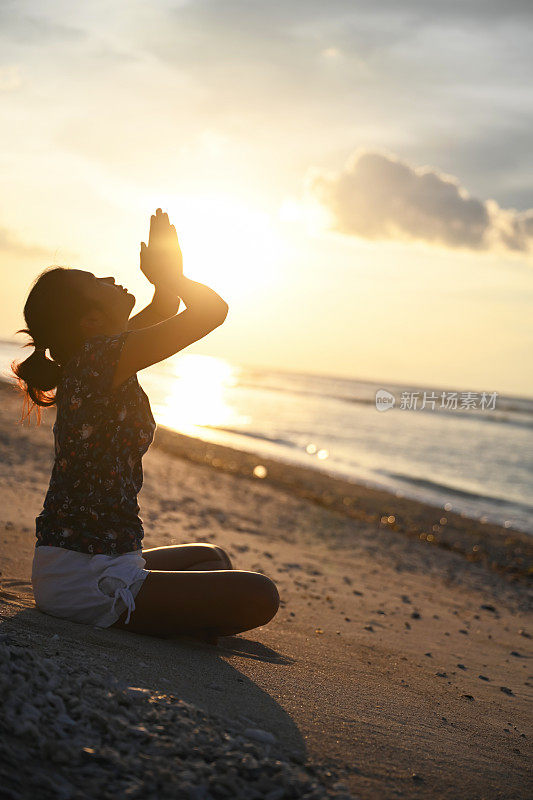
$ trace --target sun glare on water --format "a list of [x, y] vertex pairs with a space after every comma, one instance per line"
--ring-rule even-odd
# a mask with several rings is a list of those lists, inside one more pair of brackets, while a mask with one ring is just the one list
[[[197, 435], [201, 426], [225, 426], [238, 424], [243, 421], [228, 401], [227, 394], [237, 381], [238, 369], [222, 359], [198, 354], [184, 354], [166, 363], [166, 369], [171, 373], [164, 382], [159, 383], [157, 392], [154, 386], [150, 393], [154, 399], [152, 406], [158, 423], [192, 435]], [[156, 376], [152, 375], [152, 380], [156, 381]]]

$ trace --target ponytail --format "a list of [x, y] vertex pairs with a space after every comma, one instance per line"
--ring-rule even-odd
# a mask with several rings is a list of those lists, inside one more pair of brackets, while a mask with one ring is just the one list
[[45, 348], [37, 348], [27, 359], [19, 363], [13, 362], [12, 369], [18, 380], [19, 384], [34, 404], [41, 407], [47, 407], [55, 404], [55, 394], [53, 390], [57, 387], [62, 369], [59, 364], [46, 356]]

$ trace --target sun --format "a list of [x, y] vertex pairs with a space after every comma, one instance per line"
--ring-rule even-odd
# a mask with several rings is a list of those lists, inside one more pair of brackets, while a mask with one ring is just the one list
[[161, 207], [168, 212], [170, 220], [176, 227], [184, 259], [184, 271], [187, 277], [208, 284], [230, 302], [255, 293], [263, 287], [270, 286], [279, 273], [279, 267], [284, 251], [283, 239], [276, 225], [276, 219], [266, 212], [245, 206], [242, 202], [227, 195], [202, 195], [169, 198]]

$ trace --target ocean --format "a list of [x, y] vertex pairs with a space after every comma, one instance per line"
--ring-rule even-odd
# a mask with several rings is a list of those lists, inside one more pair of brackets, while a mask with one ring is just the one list
[[[139, 373], [139, 380], [150, 399], [156, 421], [179, 432], [257, 454], [259, 463], [262, 456], [302, 465], [428, 503], [470, 517], [533, 533], [533, 399], [494, 394], [498, 389], [490, 386], [485, 394], [461, 388], [422, 387], [393, 384], [384, 379], [381, 384], [338, 377], [282, 371], [238, 365], [224, 359], [184, 352]], [[7, 378], [10, 361], [28, 353], [12, 342], [0, 342], [0, 372]]]

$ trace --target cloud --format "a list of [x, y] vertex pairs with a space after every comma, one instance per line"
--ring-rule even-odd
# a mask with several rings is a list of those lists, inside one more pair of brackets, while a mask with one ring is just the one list
[[41, 4], [35, 3], [37, 14], [28, 13], [13, 4], [3, 3], [0, 7], [0, 30], [2, 37], [18, 44], [35, 45], [48, 44], [62, 42], [78, 42], [86, 38], [86, 34], [81, 28], [67, 25], [57, 19], [52, 19], [52, 14], [47, 18], [42, 12]]
[[42, 258], [50, 256], [50, 250], [39, 245], [33, 245], [22, 242], [15, 237], [8, 229], [0, 227], [0, 254], [5, 254], [10, 256], [23, 257], [33, 257]]
[[137, 52], [149, 55], [151, 63], [164, 63], [165, 74], [187, 75], [197, 87], [192, 116], [200, 116], [228, 133], [241, 129], [251, 141], [259, 142], [266, 127], [274, 137], [283, 131], [283, 141], [271, 143], [300, 166], [326, 141], [329, 152], [344, 152], [354, 140], [368, 147], [388, 147], [408, 158], [438, 165], [445, 171], [461, 175], [478, 197], [490, 197], [496, 190], [503, 205], [532, 206], [530, 133], [533, 123], [530, 71], [533, 10], [532, 0], [465, 0], [436, 4], [423, 0], [328, 0], [292, 0], [283, 4], [243, 0], [197, 0], [150, 8], [137, 37]]
[[387, 153], [363, 150], [358, 150], [350, 156], [343, 169], [335, 173], [326, 173], [317, 169], [310, 170], [306, 180], [307, 189], [330, 212], [333, 229], [345, 234], [371, 239], [417, 240], [452, 248], [464, 248], [472, 250], [504, 250], [524, 253], [533, 251], [533, 209], [523, 212], [502, 208], [493, 200], [484, 201], [470, 196], [457, 179], [428, 167], [414, 167]]

